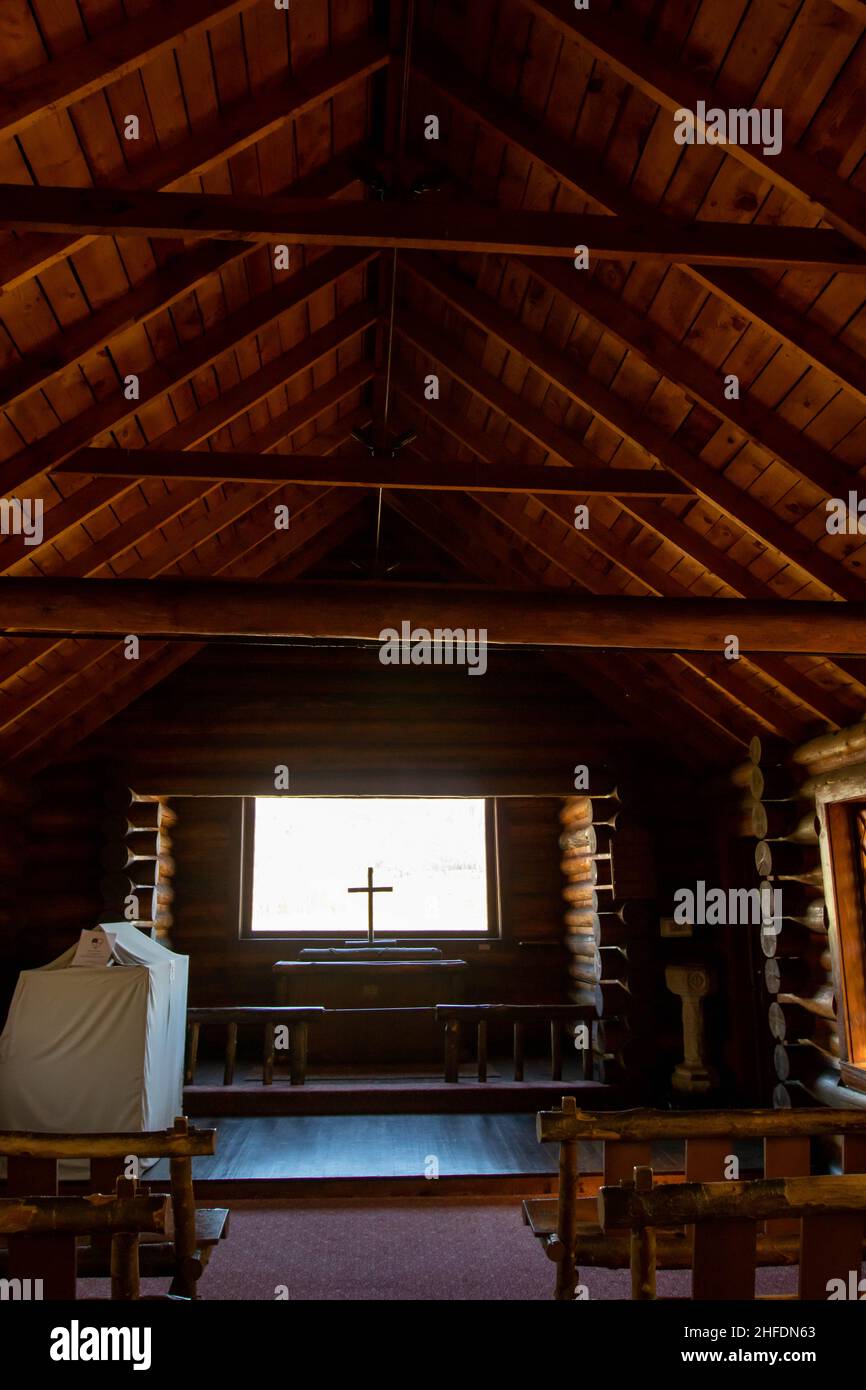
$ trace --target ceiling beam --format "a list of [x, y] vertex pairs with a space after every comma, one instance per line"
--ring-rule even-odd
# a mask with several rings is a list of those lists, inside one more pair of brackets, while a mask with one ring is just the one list
[[[685, 448], [624, 398], [616, 395], [584, 371], [575, 372], [573, 363], [504, 311], [499, 304], [462, 279], [449, 275], [426, 259], [422, 266], [416, 258], [409, 258], [406, 267], [444, 298], [449, 306], [523, 358], [536, 371], [572, 399], [591, 411], [621, 436], [632, 441], [707, 500], [718, 507], [764, 545], [773, 548], [831, 592], [850, 599], [866, 598], [866, 583], [776, 515]], [[414, 343], [420, 352], [436, 359], [451, 375], [464, 379], [455, 354], [437, 329], [416, 318], [410, 324], [400, 321], [399, 332]], [[486, 376], [472, 364], [471, 377], [476, 381]], [[503, 389], [494, 378], [490, 378], [500, 394]], [[464, 384], [477, 389], [467, 378]], [[516, 402], [522, 399], [510, 392]]]
[[[117, 183], [123, 191], [137, 188], [169, 190], [193, 174], [203, 174], [223, 164], [279, 129], [332, 99], [347, 88], [385, 67], [389, 58], [384, 44], [378, 40], [362, 38], [304, 69], [287, 83], [283, 77], [270, 81], [242, 101], [225, 108], [211, 125], [203, 128], [179, 144], [155, 151], [131, 174], [118, 174]], [[7, 292], [87, 246], [95, 238], [76, 226], [70, 235], [33, 235], [6, 246], [0, 252], [0, 290]], [[14, 196], [21, 196], [29, 185], [10, 185]]]
[[866, 249], [852, 244], [834, 231], [740, 223], [703, 222], [649, 227], [602, 215], [512, 210], [504, 217], [502, 211], [470, 203], [333, 201], [327, 199], [141, 191], [0, 185], [0, 228], [31, 232], [84, 233], [88, 235], [257, 238], [290, 244], [455, 251], [490, 254], [533, 254], [573, 259], [577, 246], [586, 246], [595, 258], [628, 261], [657, 259], [726, 266], [746, 265], [828, 271], [866, 271]]
[[[448, 102], [461, 108], [470, 118], [479, 120], [495, 137], [516, 148], [548, 172], [551, 178], [617, 216], [651, 227], [665, 220], [654, 206], [643, 202], [599, 168], [591, 150], [571, 145], [521, 114], [511, 103], [481, 87], [475, 75], [464, 71], [453, 55], [437, 46], [431, 36], [425, 34], [415, 53], [413, 66]], [[797, 309], [745, 271], [680, 264], [682, 272], [803, 355], [814, 366], [829, 373], [866, 403], [866, 368], [859, 355], [812, 320], [801, 316]]]
[[[656, 47], [635, 37], [630, 27], [594, 9], [576, 13], [572, 0], [523, 0], [523, 4], [537, 17], [553, 26], [560, 34], [578, 44], [664, 110], [673, 113], [684, 108], [695, 112], [702, 101], [706, 108], [743, 108], [743, 99], [726, 96], [707, 81], [693, 76], [687, 63], [663, 57]], [[866, 248], [866, 195], [838, 176], [833, 170], [798, 149], [795, 141], [784, 141], [776, 155], [764, 155], [761, 145], [727, 144], [712, 147], [740, 163], [785, 195], [807, 205], [813, 215], [824, 217], [854, 243]]]
[[434, 461], [339, 457], [326, 461], [315, 455], [300, 454], [263, 456], [254, 452], [191, 452], [90, 448], [79, 451], [56, 471], [102, 477], [156, 477], [208, 481], [253, 482], [364, 488], [389, 488], [437, 491], [473, 491], [646, 497], [695, 496], [690, 488], [661, 470], [598, 468], [582, 470], [503, 463], [492, 467], [478, 462]]
[[0, 93], [0, 139], [10, 139], [22, 133], [44, 117], [56, 113], [137, 71], [152, 61], [250, 8], [258, 0], [174, 0], [168, 8], [150, 9], [142, 16], [102, 34], [56, 59], [16, 77], [7, 78]]
[[714, 599], [594, 598], [588, 601], [557, 592], [516, 593], [400, 584], [272, 586], [232, 582], [46, 579], [4, 579], [0, 634], [9, 636], [54, 635], [123, 637], [132, 632], [142, 637], [317, 638], [380, 641], [383, 629], [395, 628], [399, 634], [404, 619], [426, 628], [485, 629], [491, 645], [513, 644], [723, 652], [729, 634], [736, 634], [742, 650], [813, 654], [862, 653], [866, 625], [866, 604], [792, 600], [772, 602]]

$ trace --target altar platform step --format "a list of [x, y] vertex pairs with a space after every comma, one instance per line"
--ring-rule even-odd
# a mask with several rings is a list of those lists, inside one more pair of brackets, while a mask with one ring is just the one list
[[458, 1083], [445, 1083], [439, 1064], [379, 1065], [373, 1075], [367, 1067], [313, 1067], [304, 1086], [291, 1086], [288, 1070], [277, 1066], [272, 1084], [262, 1084], [260, 1063], [239, 1064], [233, 1085], [223, 1086], [221, 1065], [215, 1061], [199, 1063], [195, 1084], [184, 1087], [184, 1112], [191, 1117], [220, 1116], [246, 1116], [474, 1114], [529, 1114], [558, 1105], [562, 1095], [574, 1095], [582, 1107], [592, 1109], [620, 1108], [628, 1102], [623, 1087], [584, 1081], [573, 1074], [553, 1082], [541, 1059], [527, 1059], [525, 1080], [517, 1082], [509, 1078], [510, 1064], [492, 1062], [486, 1082], [478, 1083], [473, 1066], [462, 1067]]
[[[199, 1201], [236, 1197], [496, 1196], [540, 1196], [557, 1191], [557, 1146], [537, 1143], [534, 1115], [451, 1114], [381, 1115], [277, 1116], [255, 1118], [201, 1117], [218, 1127], [216, 1154], [193, 1161], [193, 1176]], [[601, 1145], [581, 1146], [582, 1170], [601, 1169]], [[163, 1160], [147, 1172], [147, 1182], [157, 1190], [168, 1182], [168, 1163]]]

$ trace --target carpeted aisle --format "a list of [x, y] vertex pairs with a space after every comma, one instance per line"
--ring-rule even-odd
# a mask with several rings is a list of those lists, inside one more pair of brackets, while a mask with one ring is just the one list
[[[290, 1300], [458, 1301], [551, 1300], [555, 1269], [522, 1223], [519, 1202], [414, 1199], [377, 1202], [351, 1200], [233, 1202], [228, 1239], [216, 1253], [200, 1284], [201, 1297], [208, 1300], [273, 1300], [283, 1285]], [[582, 1275], [591, 1299], [629, 1299], [629, 1271], [588, 1270]], [[796, 1271], [759, 1271], [758, 1292], [794, 1292]], [[661, 1271], [658, 1280], [659, 1294], [689, 1297], [689, 1274]], [[107, 1296], [105, 1281], [84, 1280], [80, 1285], [80, 1297]], [[143, 1291], [153, 1293], [168, 1287], [159, 1281], [147, 1281]]]

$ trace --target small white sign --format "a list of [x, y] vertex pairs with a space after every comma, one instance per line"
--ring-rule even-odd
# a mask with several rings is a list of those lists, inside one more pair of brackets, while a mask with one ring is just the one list
[[79, 942], [71, 965], [89, 967], [108, 966], [114, 958], [114, 947], [117, 937], [116, 933], [105, 930], [101, 927], [81, 931]]

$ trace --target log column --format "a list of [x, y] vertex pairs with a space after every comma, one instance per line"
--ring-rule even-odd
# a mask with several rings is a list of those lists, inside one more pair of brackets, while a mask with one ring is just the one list
[[803, 1092], [792, 1092], [790, 1083], [796, 1082], [812, 1097], [821, 1081], [838, 1081], [840, 1061], [836, 1007], [828, 934], [828, 923], [814, 794], [801, 768], [784, 747], [755, 738], [750, 746], [751, 831], [757, 839], [755, 861], [762, 888], [781, 893], [781, 915], [774, 929], [759, 928], [769, 1013], [769, 1036], [774, 1078], [773, 1103], [776, 1108], [790, 1108]]
[[640, 1045], [649, 1025], [649, 999], [652, 977], [652, 901], [656, 893], [655, 866], [651, 835], [640, 821], [633, 795], [612, 784], [600, 793], [566, 798], [560, 812], [562, 831], [559, 842], [564, 885], [566, 944], [569, 951], [570, 1001], [593, 1006], [604, 1026], [594, 1025], [592, 1039], [592, 1065], [585, 1074], [606, 1082], [639, 1082], [653, 1051]]
[[169, 945], [169, 934], [172, 923], [171, 905], [173, 898], [172, 882], [174, 870], [170, 833], [177, 816], [165, 798], [143, 797], [124, 787], [110, 787], [105, 795], [106, 814], [103, 819], [102, 886], [104, 920], [127, 920], [148, 931], [165, 945]]

